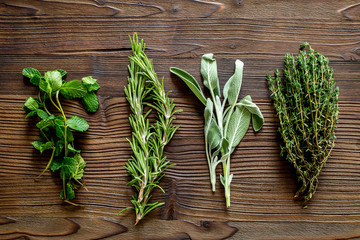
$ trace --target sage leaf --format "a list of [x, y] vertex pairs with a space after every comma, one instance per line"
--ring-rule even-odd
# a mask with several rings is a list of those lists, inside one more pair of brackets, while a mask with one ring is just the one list
[[227, 99], [230, 105], [231, 106], [235, 105], [237, 101], [240, 91], [242, 82], [243, 68], [244, 65], [242, 61], [236, 59], [235, 64], [235, 71], [234, 73], [226, 83], [223, 90], [223, 94], [225, 99]]
[[174, 74], [184, 81], [185, 83], [200, 101], [205, 105], [207, 104], [206, 98], [205, 97], [200, 87], [200, 86], [193, 76], [187, 72], [181, 69], [175, 67], [171, 67], [170, 70], [170, 72]]
[[249, 96], [244, 97], [240, 102], [235, 105], [238, 107], [244, 106], [252, 115], [252, 122], [254, 130], [255, 131], [259, 131], [262, 127], [264, 123], [264, 119], [262, 114], [260, 110], [256, 104], [252, 102], [251, 96], [247, 95]]
[[67, 125], [72, 129], [82, 132], [86, 131], [89, 127], [89, 125], [86, 120], [78, 116], [75, 116], [75, 115], [71, 117], [67, 120]]
[[211, 92], [220, 97], [219, 83], [217, 71], [217, 66], [216, 61], [217, 60], [213, 59], [213, 54], [206, 54], [202, 56], [201, 63], [201, 74], [203, 77], [203, 82], [204, 84], [210, 91]]
[[210, 98], [208, 98], [206, 103], [206, 107], [204, 111], [204, 118], [205, 124], [204, 129], [205, 137], [206, 137], [209, 131], [211, 123], [213, 119], [213, 103]]
[[219, 127], [216, 122], [212, 118], [209, 129], [207, 136], [207, 141], [209, 145], [210, 149], [213, 149], [218, 147], [222, 139], [222, 135]]
[[71, 80], [73, 81], [65, 82], [61, 87], [61, 88], [60, 92], [62, 96], [68, 99], [78, 98], [82, 98], [83, 97], [87, 94], [87, 90], [85, 86], [83, 85], [81, 81], [77, 80]]
[[251, 114], [245, 107], [241, 106], [240, 107], [236, 107], [235, 110], [230, 117], [229, 121], [229, 125], [226, 134], [226, 139], [227, 139], [232, 150], [231, 149], [231, 153], [233, 150], [239, 143], [244, 136], [247, 131], [250, 124]]

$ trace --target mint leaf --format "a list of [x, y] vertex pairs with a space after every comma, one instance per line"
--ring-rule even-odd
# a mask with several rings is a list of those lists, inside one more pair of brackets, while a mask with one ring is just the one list
[[67, 122], [68, 126], [72, 129], [83, 132], [87, 130], [89, 127], [89, 125], [86, 120], [78, 116], [73, 115], [69, 120], [68, 118]]
[[45, 119], [49, 118], [49, 116], [44, 110], [40, 109], [36, 109], [36, 111], [35, 111], [39, 118], [40, 117], [41, 119]]
[[62, 96], [68, 99], [78, 98], [82, 98], [83, 97], [87, 94], [87, 90], [85, 86], [81, 82], [77, 80], [72, 80], [74, 81], [66, 82], [64, 83], [61, 88], [60, 92]]
[[51, 88], [51, 91], [54, 92], [55, 92], [61, 88], [62, 84], [62, 77], [60, 72], [58, 71], [49, 71], [45, 73], [44, 77], [46, 82], [48, 82]]
[[39, 83], [39, 86], [40, 90], [41, 90], [49, 94], [50, 94], [52, 89], [50, 83], [44, 79], [41, 79]]
[[68, 150], [73, 153], [79, 153], [82, 151], [79, 150], [75, 150], [77, 149], [73, 148], [71, 144], [68, 144]]
[[41, 78], [41, 73], [36, 69], [29, 67], [28, 68], [24, 68], [22, 71], [23, 76], [30, 78], [30, 79], [34, 77], [35, 76], [40, 76]]
[[55, 71], [58, 71], [61, 75], [61, 77], [64, 77], [67, 73], [65, 70], [59, 69]]
[[39, 83], [41, 79], [41, 76], [39, 75], [34, 75], [31, 79], [30, 77], [30, 81], [33, 85], [38, 86], [39, 86]]
[[48, 149], [52, 149], [53, 147], [53, 143], [50, 141], [46, 142], [46, 143], [41, 145], [39, 150], [40, 150], [41, 155], [43, 152], [44, 151]]
[[40, 139], [35, 141], [31, 143], [35, 149], [39, 150], [40, 151], [41, 144], [42, 145], [44, 144], [48, 141], [44, 138], [40, 138]]
[[90, 76], [82, 78], [82, 82], [86, 87], [89, 93], [90, 92], [96, 91], [100, 88], [99, 84], [98, 84], [96, 79], [92, 78], [92, 76]]
[[36, 112], [38, 111], [34, 110], [30, 112], [26, 115], [25, 119], [28, 119], [26, 118], [34, 116], [38, 113]]
[[57, 157], [60, 156], [61, 152], [62, 153], [64, 146], [64, 142], [62, 140], [58, 140], [55, 144], [55, 151], [54, 155]]
[[98, 110], [99, 104], [98, 99], [95, 93], [93, 92], [89, 93], [87, 93], [82, 99], [82, 103], [85, 108], [88, 112], [96, 112]]
[[61, 171], [60, 176], [64, 176], [62, 175], [65, 174], [65, 179], [67, 179], [69, 180], [75, 176], [75, 173], [77, 169], [77, 162], [74, 158], [68, 157], [64, 157], [63, 162], [61, 167]]
[[63, 163], [63, 158], [55, 157], [57, 158], [54, 158], [50, 165], [50, 169], [54, 172], [58, 170], [62, 167]]
[[[65, 187], [66, 195], [66, 199], [71, 199], [75, 198], [75, 193], [74, 191], [75, 187], [69, 182], [68, 181]], [[60, 197], [61, 199], [65, 199], [64, 194], [64, 189], [62, 189], [60, 193]]]
[[37, 102], [34, 98], [30, 97], [26, 99], [24, 106], [26, 107], [30, 110], [35, 110], [39, 108], [39, 106]]
[[[62, 140], [64, 140], [64, 123], [63, 121], [59, 119], [55, 119], [55, 130], [56, 136]], [[67, 141], [69, 142], [73, 142], [74, 140], [73, 134], [72, 133], [68, 126], [67, 128]]]
[[53, 120], [49, 119], [44, 119], [42, 120], [35, 125], [40, 129], [43, 129], [47, 127], [53, 127], [54, 125], [54, 124]]
[[66, 186], [66, 196], [68, 199], [72, 199], [75, 198], [74, 186], [70, 183], [68, 182]]
[[83, 177], [84, 171], [85, 165], [86, 167], [86, 162], [84, 160], [81, 156], [80, 154], [76, 154], [74, 157], [74, 159], [77, 163], [77, 170], [76, 170], [74, 178], [78, 180], [79, 180]]

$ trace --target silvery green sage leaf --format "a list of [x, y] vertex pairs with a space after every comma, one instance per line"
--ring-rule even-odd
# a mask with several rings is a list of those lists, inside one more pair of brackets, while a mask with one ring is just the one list
[[240, 102], [235, 105], [238, 107], [244, 106], [251, 114], [252, 116], [252, 120], [254, 131], [258, 131], [262, 128], [264, 121], [263, 116], [260, 110], [256, 104], [252, 102], [251, 96], [247, 95], [249, 96], [244, 97]]
[[204, 82], [203, 82], [205, 86], [209, 89], [212, 95], [218, 96], [220, 97], [219, 83], [217, 71], [217, 64], [215, 59], [213, 59], [213, 54], [206, 54], [202, 56], [201, 65], [201, 75], [203, 76]]
[[224, 98], [227, 99], [230, 105], [231, 106], [235, 105], [237, 101], [240, 91], [242, 82], [243, 68], [244, 65], [242, 61], [238, 60], [236, 60], [235, 65], [235, 70], [234, 74], [230, 78], [225, 85], [223, 91]]
[[209, 165], [210, 179], [213, 191], [215, 191], [216, 177], [216, 166], [221, 162], [223, 167], [223, 175], [220, 175], [220, 181], [224, 188], [226, 203], [226, 207], [230, 207], [230, 184], [233, 178], [233, 174], [230, 174], [230, 157], [235, 148], [240, 142], [249, 128], [251, 117], [255, 131], [260, 130], [263, 125], [264, 120], [259, 108], [253, 103], [250, 96], [244, 98], [238, 103], [238, 98], [242, 84], [243, 64], [240, 60], [236, 60], [235, 65], [235, 71], [232, 77], [226, 83], [223, 90], [224, 99], [221, 103], [220, 94], [219, 81], [217, 74], [217, 66], [216, 61], [213, 57], [213, 54], [204, 54], [201, 60], [201, 73], [204, 80], [203, 84], [210, 90], [211, 97], [206, 100], [199, 85], [191, 75], [180, 69], [171, 67], [170, 71], [182, 79], [206, 107], [204, 112], [205, 124], [204, 129], [206, 157]]
[[241, 106], [240, 107], [236, 107], [234, 112], [230, 115], [228, 127], [225, 136], [229, 143], [229, 147], [231, 147], [232, 151], [239, 143], [244, 136], [248, 129], [250, 123], [251, 115], [251, 114], [245, 107]]
[[170, 67], [170, 72], [176, 75], [183, 80], [186, 84], [198, 98], [205, 106], [206, 104], [206, 99], [200, 87], [200, 86], [193, 76], [185, 71], [182, 71], [184, 70], [178, 68], [172, 67], [171, 69]]

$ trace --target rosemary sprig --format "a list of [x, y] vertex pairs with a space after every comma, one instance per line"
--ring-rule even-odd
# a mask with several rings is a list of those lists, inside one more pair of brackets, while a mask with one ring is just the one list
[[[125, 167], [133, 179], [127, 185], [135, 188], [136, 192], [133, 196], [131, 201], [136, 213], [136, 224], [148, 213], [154, 209], [164, 204], [163, 202], [159, 202], [149, 203], [152, 190], [157, 187], [164, 191], [158, 184], [160, 180], [164, 175], [164, 171], [171, 166], [163, 155], [164, 148], [172, 138], [176, 130], [181, 126], [173, 126], [174, 114], [181, 112], [181, 109], [176, 109], [172, 99], [170, 100], [168, 96], [170, 92], [165, 93], [163, 81], [159, 82], [157, 75], [154, 70], [152, 60], [147, 58], [145, 52], [145, 45], [142, 39], [139, 43], [137, 34], [135, 32], [132, 39], [129, 35], [133, 55], [129, 57], [130, 61], [128, 68], [130, 75], [128, 78], [128, 84], [125, 88], [126, 98], [130, 105], [131, 113], [129, 119], [133, 131], [131, 139], [128, 139], [134, 155], [127, 162]], [[152, 109], [156, 110], [157, 114], [155, 123], [150, 126], [149, 115]], [[144, 109], [149, 108], [149, 110]]]
[[[318, 177], [332, 150], [335, 144], [335, 128], [338, 118], [338, 101], [339, 89], [335, 85], [333, 74], [333, 69], [328, 65], [329, 61], [327, 58], [312, 49], [309, 43], [305, 43], [300, 46], [300, 54], [296, 58], [292, 55], [286, 53], [285, 57], [283, 73], [284, 75], [282, 80], [278, 70], [275, 71], [275, 77], [267, 76], [274, 105], [280, 121], [280, 126], [279, 131], [284, 144], [281, 147], [281, 156], [285, 157], [293, 166], [295, 169], [300, 187], [294, 197], [305, 202], [309, 201], [314, 194], [318, 185]], [[310, 48], [308, 52], [302, 50], [307, 47]]]

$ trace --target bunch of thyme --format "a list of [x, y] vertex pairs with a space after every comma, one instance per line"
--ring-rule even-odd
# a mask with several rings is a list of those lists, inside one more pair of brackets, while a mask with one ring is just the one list
[[[318, 177], [332, 150], [335, 144], [335, 128], [338, 118], [338, 101], [339, 89], [335, 85], [333, 70], [328, 64], [329, 60], [318, 52], [314, 51], [308, 43], [305, 43], [300, 46], [300, 54], [296, 58], [292, 55], [286, 53], [284, 63], [283, 78], [282, 80], [278, 70], [275, 71], [275, 77], [267, 76], [269, 87], [276, 111], [280, 121], [280, 126], [279, 131], [284, 144], [281, 147], [281, 156], [285, 157], [294, 167], [297, 175], [300, 186], [294, 197], [305, 202], [309, 201], [316, 191], [318, 184]], [[306, 47], [310, 48], [308, 52], [302, 50]]]
[[[136, 224], [148, 213], [154, 209], [164, 204], [163, 202], [159, 202], [149, 203], [152, 190], [157, 187], [164, 191], [158, 184], [160, 180], [164, 175], [164, 171], [171, 166], [163, 155], [164, 148], [172, 138], [179, 126], [173, 126], [174, 115], [182, 110], [176, 109], [172, 99], [170, 100], [168, 96], [169, 92], [165, 93], [163, 81], [159, 82], [157, 75], [154, 70], [152, 60], [148, 59], [145, 53], [145, 45], [143, 41], [139, 42], [137, 34], [135, 32], [132, 39], [129, 35], [133, 55], [129, 57], [130, 61], [128, 68], [130, 75], [128, 78], [128, 84], [125, 88], [126, 98], [130, 105], [131, 113], [129, 119], [133, 131], [131, 139], [128, 139], [134, 155], [127, 162], [125, 167], [133, 179], [127, 185], [135, 188], [136, 192], [131, 201], [136, 213]], [[157, 110], [156, 122], [151, 126], [149, 120], [149, 115], [152, 109]], [[144, 109], [149, 106], [149, 111]]]

